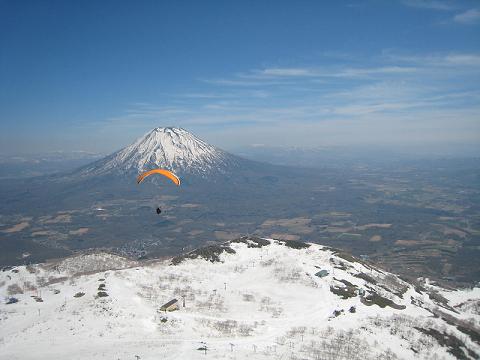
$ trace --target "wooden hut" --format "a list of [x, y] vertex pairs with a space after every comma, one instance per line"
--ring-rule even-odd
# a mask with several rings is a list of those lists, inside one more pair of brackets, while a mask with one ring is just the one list
[[174, 311], [179, 309], [178, 299], [173, 299], [161, 306], [160, 311]]

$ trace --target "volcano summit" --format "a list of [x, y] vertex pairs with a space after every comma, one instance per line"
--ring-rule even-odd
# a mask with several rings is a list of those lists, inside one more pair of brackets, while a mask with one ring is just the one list
[[236, 166], [243, 160], [205, 142], [183, 128], [167, 127], [157, 127], [138, 139], [130, 145], [82, 169], [81, 175], [97, 175], [115, 172], [129, 173], [134, 172], [142, 172], [154, 168], [164, 168], [179, 174], [190, 174], [207, 175], [211, 173], [224, 173]]

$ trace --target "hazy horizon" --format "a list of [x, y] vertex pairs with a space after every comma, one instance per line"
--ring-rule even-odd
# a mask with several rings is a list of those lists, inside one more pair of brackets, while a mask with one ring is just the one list
[[[306, 153], [324, 154], [347, 158], [359, 158], [363, 156], [366, 160], [374, 158], [380, 159], [394, 156], [398, 159], [405, 159], [414, 158], [425, 159], [441, 157], [464, 158], [475, 158], [480, 157], [480, 143], [470, 144], [446, 143], [439, 147], [432, 147], [430, 143], [416, 144], [407, 146], [400, 144], [377, 143], [335, 144], [331, 143], [305, 144], [285, 141], [280, 143], [265, 142], [239, 143], [228, 141], [228, 137], [207, 136], [199, 136], [203, 140], [210, 144], [236, 155], [240, 156], [279, 151], [300, 151]], [[131, 144], [146, 133], [140, 133], [140, 135], [133, 135], [130, 139], [114, 144], [108, 149], [99, 149], [93, 146], [68, 149], [58, 147], [29, 149], [9, 149], [0, 151], [0, 157], [11, 160], [31, 160], [47, 156], [52, 156], [58, 159], [76, 157], [88, 157], [97, 158], [101, 156], [107, 156]], [[269, 140], [257, 136], [258, 141]], [[251, 140], [252, 136], [247, 138]]]

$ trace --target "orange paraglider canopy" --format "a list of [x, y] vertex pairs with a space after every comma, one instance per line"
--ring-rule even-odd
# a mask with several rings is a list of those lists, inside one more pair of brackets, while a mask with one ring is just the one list
[[170, 171], [163, 169], [152, 169], [154, 170], [147, 171], [139, 175], [137, 179], [137, 183], [139, 184], [147, 177], [153, 174], [159, 174], [163, 175], [168, 178], [174, 183], [178, 186], [180, 186], [180, 180], [175, 174]]

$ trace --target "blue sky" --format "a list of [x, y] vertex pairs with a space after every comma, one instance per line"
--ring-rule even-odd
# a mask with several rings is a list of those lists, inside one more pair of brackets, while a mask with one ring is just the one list
[[82, 150], [109, 152], [120, 148], [155, 126], [181, 126], [226, 149], [255, 144], [301, 146], [373, 146], [449, 153], [478, 148], [480, 139], [480, 2], [434, 0], [302, 1], [44, 1], [0, 0], [0, 153]]

